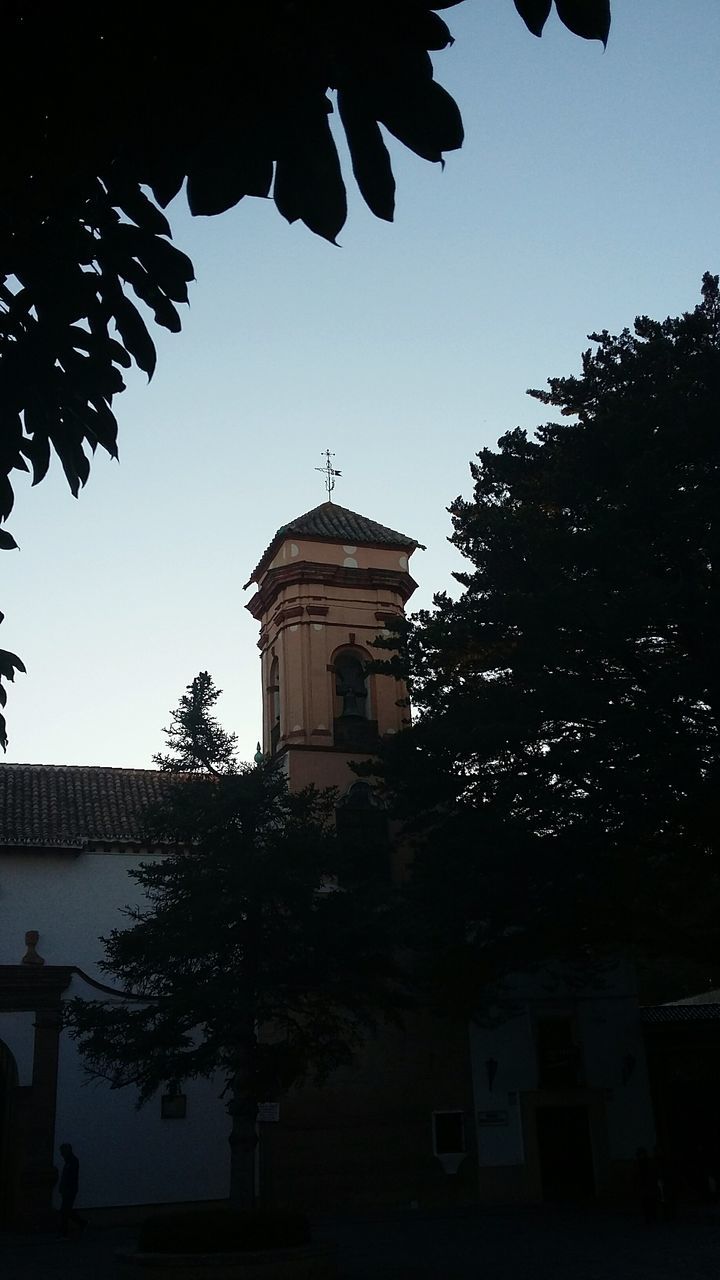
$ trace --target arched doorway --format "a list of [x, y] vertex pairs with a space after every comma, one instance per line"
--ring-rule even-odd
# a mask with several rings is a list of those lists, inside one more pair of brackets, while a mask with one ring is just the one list
[[0, 1040], [0, 1227], [5, 1226], [13, 1218], [16, 1175], [15, 1110], [14, 1104], [18, 1079], [16, 1061], [7, 1046]]

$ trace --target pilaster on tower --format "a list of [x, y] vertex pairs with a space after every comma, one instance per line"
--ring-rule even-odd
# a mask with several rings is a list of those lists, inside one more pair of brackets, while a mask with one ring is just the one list
[[259, 622], [263, 697], [263, 751], [284, 756], [290, 784], [295, 789], [311, 783], [346, 790], [354, 779], [348, 762], [372, 756], [381, 737], [399, 732], [408, 713], [396, 704], [406, 696], [403, 684], [391, 676], [368, 673], [366, 668], [373, 657], [372, 642], [403, 609], [417, 585], [409, 574], [409, 557], [423, 544], [329, 500], [278, 529], [246, 585], [256, 584], [257, 590], [246, 606]]

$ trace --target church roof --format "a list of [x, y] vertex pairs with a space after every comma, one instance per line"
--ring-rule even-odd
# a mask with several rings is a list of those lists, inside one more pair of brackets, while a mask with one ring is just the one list
[[285, 538], [293, 534], [311, 540], [336, 542], [354, 546], [360, 545], [414, 550], [419, 547], [424, 549], [423, 544], [412, 538], [331, 501], [327, 501], [292, 520], [278, 529], [254, 571], [246, 586], [257, 580]]
[[147, 806], [160, 800], [167, 776], [156, 770], [121, 768], [24, 764], [0, 764], [0, 846], [9, 847], [81, 848], [94, 844], [145, 843], [143, 815]]

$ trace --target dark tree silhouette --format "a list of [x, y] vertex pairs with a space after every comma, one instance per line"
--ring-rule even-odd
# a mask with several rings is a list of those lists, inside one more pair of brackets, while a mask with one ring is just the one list
[[703, 981], [720, 975], [720, 844], [717, 815], [720, 780], [720, 522], [720, 296], [717, 276], [704, 276], [701, 304], [692, 312], [660, 323], [643, 316], [619, 335], [593, 334], [578, 377], [550, 379], [549, 390], [529, 393], [573, 421], [540, 427], [534, 439], [512, 430], [473, 464], [474, 498], [452, 502], [453, 542], [470, 562], [459, 599], [438, 595], [433, 611], [417, 614], [403, 642], [417, 720], [385, 753], [385, 777], [417, 848], [414, 889], [446, 997], [477, 999], [478, 984], [541, 961], [629, 948], [642, 958], [702, 965]]
[[[173, 245], [164, 209], [184, 185], [192, 214], [217, 215], [247, 196], [272, 197], [281, 215], [334, 242], [346, 219], [346, 192], [329, 119], [333, 89], [359, 190], [377, 217], [393, 219], [395, 184], [381, 126], [426, 160], [440, 163], [444, 152], [461, 146], [463, 133], [458, 107], [434, 78], [429, 52], [445, 48], [453, 38], [437, 10], [452, 6], [420, 0], [293, 0], [266, 0], [232, 10], [219, 4], [183, 9], [168, 0], [112, 6], [77, 0], [53, 5], [7, 0], [0, 11], [5, 100], [12, 105], [12, 126], [5, 131], [0, 182], [0, 524], [13, 507], [12, 470], [31, 470], [34, 485], [43, 479], [55, 450], [74, 496], [89, 477], [90, 456], [98, 446], [117, 456], [117, 428], [112, 398], [124, 388], [122, 371], [134, 364], [151, 377], [157, 356], [147, 320], [176, 332], [194, 273], [189, 258]], [[577, 34], [606, 40], [609, 24], [608, 0], [557, 0], [558, 15]], [[551, 4], [515, 0], [530, 29], [539, 35]], [[0, 681], [24, 667], [7, 652], [0, 660]], [[0, 549], [16, 544], [3, 532]], [[0, 713], [0, 742], [5, 745], [5, 725]]]
[[105, 938], [106, 958], [100, 967], [136, 999], [129, 1002], [73, 1000], [67, 1014], [91, 1075], [107, 1079], [113, 1087], [135, 1086], [141, 1105], [165, 1085], [218, 1074], [224, 1083], [230, 1118], [231, 1202], [237, 1206], [253, 1204], [257, 1105], [311, 1073], [317, 1081], [352, 1058], [353, 1049], [382, 1016], [396, 1019], [403, 1002], [404, 981], [394, 959], [397, 923], [387, 877], [372, 872], [373, 850], [366, 841], [362, 865], [352, 845], [337, 841], [332, 825], [335, 793], [311, 788], [291, 794], [276, 761], [237, 767], [234, 758], [234, 738], [221, 728], [212, 712], [219, 693], [207, 672], [199, 674], [185, 692], [166, 735], [171, 754], [155, 758], [169, 776], [165, 801], [148, 819], [148, 840], [161, 841], [170, 852], [130, 873], [145, 892], [145, 905], [127, 912], [131, 924]]

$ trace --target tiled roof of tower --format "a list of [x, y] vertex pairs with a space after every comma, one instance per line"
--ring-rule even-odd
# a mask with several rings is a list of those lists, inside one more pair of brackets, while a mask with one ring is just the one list
[[329, 500], [279, 527], [245, 586], [256, 581], [283, 540], [292, 534], [312, 540], [338, 542], [349, 545], [384, 546], [412, 550], [425, 547], [416, 540]]
[[168, 776], [156, 770], [121, 768], [24, 764], [0, 764], [0, 846], [26, 847], [80, 848], [93, 843], [102, 844], [145, 843], [143, 815], [148, 805], [159, 800], [169, 780]]

